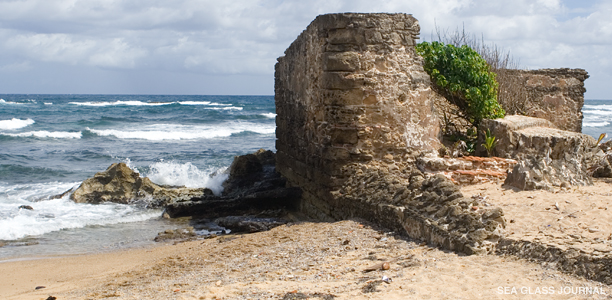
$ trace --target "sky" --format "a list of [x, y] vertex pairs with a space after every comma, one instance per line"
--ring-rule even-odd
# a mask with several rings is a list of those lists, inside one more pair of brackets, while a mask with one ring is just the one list
[[586, 99], [611, 99], [612, 61], [612, 1], [604, 0], [313, 0], [0, 0], [0, 94], [188, 94], [211, 95], [274, 95], [274, 65], [276, 60], [317, 15], [341, 12], [380, 12], [412, 14], [419, 21], [421, 28], [421, 41], [431, 40], [436, 27], [445, 30], [462, 28], [511, 53], [522, 69], [553, 68], [585, 68], [591, 76], [586, 82]]

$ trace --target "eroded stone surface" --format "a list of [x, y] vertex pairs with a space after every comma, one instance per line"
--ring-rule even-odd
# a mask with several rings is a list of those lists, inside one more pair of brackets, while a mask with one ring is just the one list
[[516, 160], [493, 157], [484, 157], [468, 156], [453, 158], [446, 156], [443, 158], [431, 153], [420, 157], [416, 161], [418, 169], [424, 172], [443, 175], [455, 183], [460, 184], [473, 184], [491, 181], [505, 180], [508, 172], [517, 164]]
[[[592, 137], [585, 134], [557, 129], [550, 121], [542, 119], [523, 116], [514, 115], [499, 119], [482, 121], [482, 132], [489, 130], [498, 142], [493, 151], [494, 155], [518, 160], [519, 162], [508, 175], [505, 183], [524, 190], [541, 189], [551, 190], [555, 187], [579, 185], [591, 185], [592, 181], [587, 169], [593, 164], [596, 157], [601, 150], [596, 147], [596, 140]], [[478, 144], [482, 144], [484, 137], [481, 132]]]
[[582, 110], [584, 103], [584, 82], [589, 76], [587, 72], [582, 69], [559, 68], [558, 69], [522, 70], [503, 69], [498, 76], [499, 86], [499, 102], [508, 114], [520, 114], [548, 120], [557, 128], [568, 131], [581, 132], [583, 115]]

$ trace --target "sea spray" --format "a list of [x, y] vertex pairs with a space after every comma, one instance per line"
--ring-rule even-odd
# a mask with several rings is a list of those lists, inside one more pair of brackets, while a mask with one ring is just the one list
[[224, 172], [226, 168], [215, 170], [210, 169], [203, 171], [191, 163], [163, 162], [163, 161], [152, 164], [150, 167], [143, 175], [149, 177], [152, 182], [163, 185], [184, 186], [194, 188], [199, 188], [203, 187], [211, 189], [215, 195], [219, 195], [223, 190], [222, 184], [229, 176]]

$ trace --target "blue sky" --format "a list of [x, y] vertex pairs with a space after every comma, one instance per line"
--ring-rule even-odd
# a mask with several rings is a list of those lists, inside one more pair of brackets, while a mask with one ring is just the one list
[[276, 60], [296, 37], [319, 14], [339, 12], [400, 12], [413, 14], [420, 21], [422, 40], [428, 40], [435, 27], [454, 29], [463, 26], [468, 31], [511, 52], [523, 68], [585, 68], [591, 76], [586, 82], [586, 99], [612, 99], [609, 94], [612, 71], [612, 1], [602, 0], [427, 0], [317, 0], [313, 1], [249, 0], [218, 1], [205, 0], [0, 0], [0, 93], [187, 94], [273, 95], [273, 68]]

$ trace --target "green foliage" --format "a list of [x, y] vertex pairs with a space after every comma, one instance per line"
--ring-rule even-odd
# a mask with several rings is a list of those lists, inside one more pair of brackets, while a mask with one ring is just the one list
[[491, 134], [489, 129], [487, 129], [487, 130], [485, 133], [485, 141], [482, 145], [486, 150], [489, 157], [491, 157], [493, 149], [496, 146], [497, 142], [496, 137]]
[[424, 69], [431, 77], [434, 83], [445, 97], [455, 103], [465, 114], [464, 118], [474, 125], [478, 125], [483, 118], [492, 119], [504, 117], [505, 111], [497, 101], [497, 93], [498, 85], [495, 73], [490, 72], [489, 66], [479, 54], [469, 47], [465, 45], [458, 47], [437, 42], [423, 42], [416, 46], [417, 52], [424, 57]]

